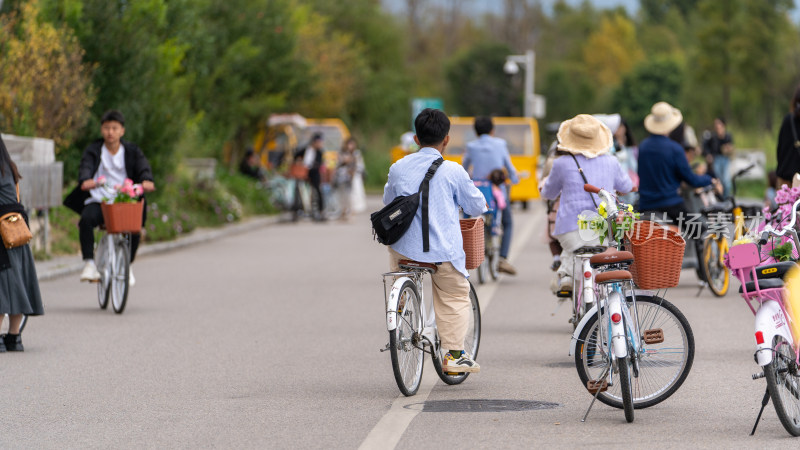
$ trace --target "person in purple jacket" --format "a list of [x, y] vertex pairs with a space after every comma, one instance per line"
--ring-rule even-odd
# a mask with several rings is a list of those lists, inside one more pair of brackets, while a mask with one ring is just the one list
[[[571, 291], [573, 280], [573, 252], [586, 245], [599, 245], [599, 238], [588, 240], [580, 235], [578, 229], [578, 215], [587, 210], [592, 211], [596, 210], [601, 201], [596, 194], [590, 194], [584, 190], [584, 184], [588, 183], [611, 192], [628, 193], [633, 189], [633, 182], [610, 151], [613, 145], [612, 133], [608, 127], [591, 115], [581, 114], [569, 120], [562, 122], [557, 133], [558, 143], [558, 151], [567, 156], [555, 158], [550, 174], [542, 184], [541, 193], [544, 197], [551, 200], [561, 196], [560, 203], [556, 218], [554, 234], [563, 248], [561, 259], [562, 263], [557, 272], [559, 282], [553, 286], [554, 291], [562, 290]], [[582, 169], [585, 180], [581, 174]]]

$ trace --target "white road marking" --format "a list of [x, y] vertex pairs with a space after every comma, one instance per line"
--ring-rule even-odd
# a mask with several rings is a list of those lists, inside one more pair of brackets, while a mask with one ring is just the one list
[[[438, 377], [431, 363], [425, 357], [426, 365], [418, 392], [415, 396], [408, 397], [401, 395], [393, 402], [390, 409], [380, 420], [370, 432], [358, 449], [362, 450], [379, 450], [394, 449], [413, 420], [421, 410], [421, 408], [407, 408], [408, 405], [424, 403], [435, 385]], [[514, 256], [518, 255], [531, 237], [536, 229], [544, 225], [544, 211], [540, 205], [535, 205], [536, 210], [531, 219], [521, 231], [518, 227], [512, 245], [509, 260], [515, 260]], [[496, 282], [485, 284], [476, 288], [481, 307], [482, 314], [484, 314], [492, 300], [503, 277]]]

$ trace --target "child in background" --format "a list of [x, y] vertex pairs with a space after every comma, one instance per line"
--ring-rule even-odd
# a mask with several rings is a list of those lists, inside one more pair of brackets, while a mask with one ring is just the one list
[[[504, 171], [500, 169], [494, 169], [489, 176], [489, 180], [491, 183], [492, 194], [495, 201], [496, 207], [495, 217], [499, 216], [503, 210], [507, 207], [507, 203], [504, 192], [501, 187], [506, 183], [506, 176]], [[495, 233], [500, 233], [500, 221], [495, 220], [493, 224]]]

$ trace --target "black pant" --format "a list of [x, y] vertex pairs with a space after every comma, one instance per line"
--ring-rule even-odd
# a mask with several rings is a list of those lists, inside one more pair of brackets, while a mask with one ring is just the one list
[[[85, 260], [94, 258], [94, 229], [98, 226], [104, 224], [104, 219], [102, 213], [101, 207], [99, 203], [88, 203], [83, 209], [79, 223], [81, 249], [83, 258]], [[140, 242], [140, 234], [131, 234], [131, 262], [133, 262]]]
[[324, 202], [322, 193], [321, 188], [321, 175], [319, 169], [315, 169], [311, 168], [308, 173], [308, 180], [311, 187], [316, 194], [317, 200], [317, 208], [319, 213], [323, 213], [321, 212], [324, 211]]

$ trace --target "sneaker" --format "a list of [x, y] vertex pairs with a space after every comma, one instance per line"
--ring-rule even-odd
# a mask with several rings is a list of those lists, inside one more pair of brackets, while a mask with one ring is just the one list
[[24, 350], [22, 343], [20, 334], [14, 335], [8, 334], [4, 334], [6, 335], [2, 335], [2, 340], [6, 350], [10, 352], [16, 351], [19, 352], [25, 351]]
[[560, 258], [559, 260], [554, 260], [551, 265], [550, 268], [551, 270], [555, 272], [556, 271], [560, 268], [561, 264]]
[[80, 279], [82, 281], [86, 281], [93, 282], [100, 281], [102, 275], [99, 273], [95, 264], [93, 261], [87, 261], [81, 274]]
[[129, 268], [129, 287], [131, 287], [135, 285], [135, 278], [133, 273], [132, 268]]
[[501, 258], [498, 264], [498, 271], [506, 273], [512, 275], [516, 275], [517, 273], [516, 269], [506, 260], [507, 259]]
[[445, 354], [442, 371], [446, 373], [464, 373], [466, 372], [471, 373], [475, 372], [476, 373], [480, 371], [480, 367], [466, 352], [462, 352], [462, 355], [457, 359], [452, 356], [450, 352]]

